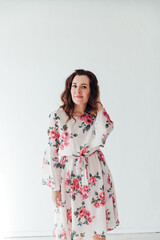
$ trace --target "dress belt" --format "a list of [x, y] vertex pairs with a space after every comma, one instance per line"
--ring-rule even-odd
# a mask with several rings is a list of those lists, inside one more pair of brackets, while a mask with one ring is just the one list
[[[79, 160], [78, 165], [80, 165], [82, 163], [85, 168], [85, 175], [87, 176], [85, 176], [87, 180], [87, 186], [88, 184], [88, 178], [89, 180], [88, 173], [88, 167], [87, 169], [88, 165], [88, 157], [92, 155], [96, 152], [98, 152], [96, 151], [100, 149], [98, 149], [96, 150], [91, 153], [86, 155], [84, 154], [85, 155], [76, 156], [72, 156], [70, 157], [77, 158], [78, 159], [79, 157]], [[70, 156], [62, 155], [64, 156], [60, 156], [59, 160], [60, 158], [60, 164], [63, 159], [63, 157], [68, 157]]]

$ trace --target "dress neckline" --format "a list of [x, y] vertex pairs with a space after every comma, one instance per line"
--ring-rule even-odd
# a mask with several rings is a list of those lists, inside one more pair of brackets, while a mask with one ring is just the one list
[[[85, 111], [82, 115], [78, 116], [72, 116], [75, 118], [79, 118], [79, 119], [87, 114], [91, 114], [90, 113], [89, 111]], [[64, 108], [61, 108], [62, 110], [65, 114], [66, 115], [67, 115], [63, 109]]]
[[89, 111], [85, 111], [82, 115], [78, 116], [74, 116], [72, 117], [79, 118], [80, 118], [86, 115], [86, 114], [90, 114], [90, 112]]
[[86, 114], [84, 114], [80, 116], [75, 116], [73, 115], [74, 118], [80, 118]]

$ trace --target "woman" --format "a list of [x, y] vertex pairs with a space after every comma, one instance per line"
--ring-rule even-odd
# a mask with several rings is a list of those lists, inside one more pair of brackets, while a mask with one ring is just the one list
[[63, 104], [56, 110], [52, 111], [49, 116], [48, 143], [44, 153], [43, 164], [43, 172], [42, 183], [50, 187], [55, 209], [54, 218], [53, 235], [55, 239], [70, 240], [84, 240], [97, 239], [106, 240], [107, 231], [112, 230], [120, 224], [118, 217], [118, 213], [116, 196], [113, 179], [105, 158], [100, 148], [104, 146], [109, 134], [113, 130], [114, 125], [100, 100], [100, 93], [97, 78], [92, 72], [80, 69], [70, 75], [66, 80], [65, 85], [65, 89], [61, 96]]

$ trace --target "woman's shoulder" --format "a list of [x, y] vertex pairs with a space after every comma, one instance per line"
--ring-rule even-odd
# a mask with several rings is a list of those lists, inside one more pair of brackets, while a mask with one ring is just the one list
[[50, 114], [52, 117], [57, 119], [57, 120], [61, 118], [62, 116], [63, 118], [65, 113], [63, 109], [63, 108], [59, 107], [60, 108], [53, 109]]

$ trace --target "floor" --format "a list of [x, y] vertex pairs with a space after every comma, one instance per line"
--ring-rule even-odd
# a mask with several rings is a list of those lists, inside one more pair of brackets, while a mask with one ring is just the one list
[[[140, 233], [134, 234], [136, 233], [132, 234], [131, 233], [129, 234], [124, 234], [120, 233], [122, 234], [109, 234], [107, 239], [105, 240], [160, 240], [160, 233]], [[22, 237], [24, 238], [20, 237], [8, 238], [4, 238], [4, 240], [53, 240], [55, 239], [51, 236], [41, 237], [41, 236], [39, 237]]]

